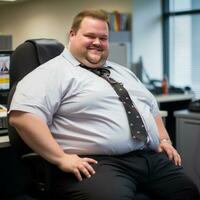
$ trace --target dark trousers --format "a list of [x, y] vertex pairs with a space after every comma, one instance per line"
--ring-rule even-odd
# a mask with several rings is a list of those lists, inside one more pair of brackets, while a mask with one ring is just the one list
[[53, 190], [57, 200], [144, 200], [149, 199], [143, 195], [139, 195], [138, 191], [142, 191], [150, 195], [152, 200], [200, 200], [197, 188], [188, 177], [185, 176], [182, 171], [182, 167], [178, 167], [174, 165], [173, 161], [170, 161], [165, 153], [158, 153], [151, 151], [134, 151], [130, 153], [118, 156], [87, 156], [97, 160], [98, 164], [93, 165], [96, 172], [90, 179], [86, 178], [80, 182], [76, 179], [74, 175], [69, 173], [64, 173], [55, 168], [54, 175], [54, 183]]

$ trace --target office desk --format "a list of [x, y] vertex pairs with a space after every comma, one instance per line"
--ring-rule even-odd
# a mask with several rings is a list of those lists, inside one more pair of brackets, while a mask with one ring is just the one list
[[155, 96], [159, 104], [162, 103], [178, 102], [179, 101], [188, 101], [189, 99], [189, 101], [195, 96], [192, 94], [171, 94], [167, 95], [157, 95]]
[[6, 136], [0, 136], [0, 148], [3, 148], [11, 146], [10, 145], [9, 138], [6, 134]]
[[195, 95], [191, 94], [187, 93], [189, 94], [175, 94], [163, 95], [159, 95], [155, 96], [159, 105], [160, 109], [160, 110], [164, 110], [167, 111], [167, 116], [165, 119], [165, 125], [167, 130], [174, 145], [175, 147], [176, 145], [176, 138], [175, 134], [176, 126], [176, 121], [174, 115], [174, 111], [185, 109], [187, 109], [189, 103]]
[[174, 114], [176, 118], [176, 131], [177, 145], [177, 149], [181, 155], [182, 159], [182, 162], [184, 169], [185, 172], [197, 185], [200, 192], [200, 156], [199, 158], [200, 150], [199, 142], [200, 140], [200, 113], [196, 112], [191, 112], [187, 110], [183, 110], [179, 111], [176, 111]]

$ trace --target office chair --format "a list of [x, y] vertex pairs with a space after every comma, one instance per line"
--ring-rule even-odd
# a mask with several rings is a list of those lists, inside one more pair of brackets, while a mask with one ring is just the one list
[[[65, 47], [60, 43], [55, 40], [49, 39], [35, 39], [33, 40], [28, 40], [23, 43], [17, 47], [13, 54], [11, 59], [10, 78], [10, 83], [11, 89], [9, 94], [8, 103], [8, 110], [17, 84], [23, 77], [41, 64], [56, 56], [60, 54]], [[50, 192], [51, 184], [51, 169], [53, 166], [38, 155], [33, 152], [23, 141], [19, 136], [16, 130], [12, 126], [8, 124], [8, 128], [9, 136], [11, 144], [15, 150], [17, 155], [19, 159], [21, 159], [30, 170], [31, 177], [27, 189], [28, 195], [29, 195], [38, 199], [42, 199], [49, 200], [51, 199], [51, 190]], [[151, 200], [145, 194], [141, 193], [137, 195], [140, 196], [142, 200]]]
[[[12, 98], [16, 88], [17, 83], [27, 74], [36, 68], [40, 65], [53, 58], [60, 54], [64, 48], [63, 44], [62, 44], [57, 41], [53, 39], [31, 39], [33, 40], [28, 40], [21, 44], [16, 49], [13, 53], [11, 58], [10, 69], [10, 87], [11, 89], [9, 93], [8, 102], [8, 109], [9, 109]], [[50, 173], [51, 165], [46, 161], [32, 151], [23, 141], [19, 136], [17, 132], [13, 127], [8, 124], [8, 131], [10, 142], [13, 147], [18, 158], [22, 160], [24, 165], [29, 169], [30, 173], [30, 179], [28, 183], [26, 183], [26, 191], [29, 195], [38, 199], [50, 199]], [[8, 116], [9, 119], [9, 113]]]

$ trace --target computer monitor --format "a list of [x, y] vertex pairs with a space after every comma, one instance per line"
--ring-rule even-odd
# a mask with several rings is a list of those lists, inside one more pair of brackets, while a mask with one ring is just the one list
[[11, 49], [10, 51], [0, 51], [0, 104], [4, 104], [4, 106], [7, 102], [8, 95], [10, 88], [10, 61], [12, 53]]
[[140, 55], [138, 62], [134, 63], [133, 64], [131, 68], [131, 69], [136, 75], [140, 80], [142, 82], [143, 82], [143, 78], [144, 68], [142, 58]]

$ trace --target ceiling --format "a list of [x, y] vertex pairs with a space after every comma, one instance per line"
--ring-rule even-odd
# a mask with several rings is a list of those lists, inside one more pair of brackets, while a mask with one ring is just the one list
[[0, 5], [5, 5], [14, 4], [27, 1], [31, 1], [29, 0], [0, 0]]

